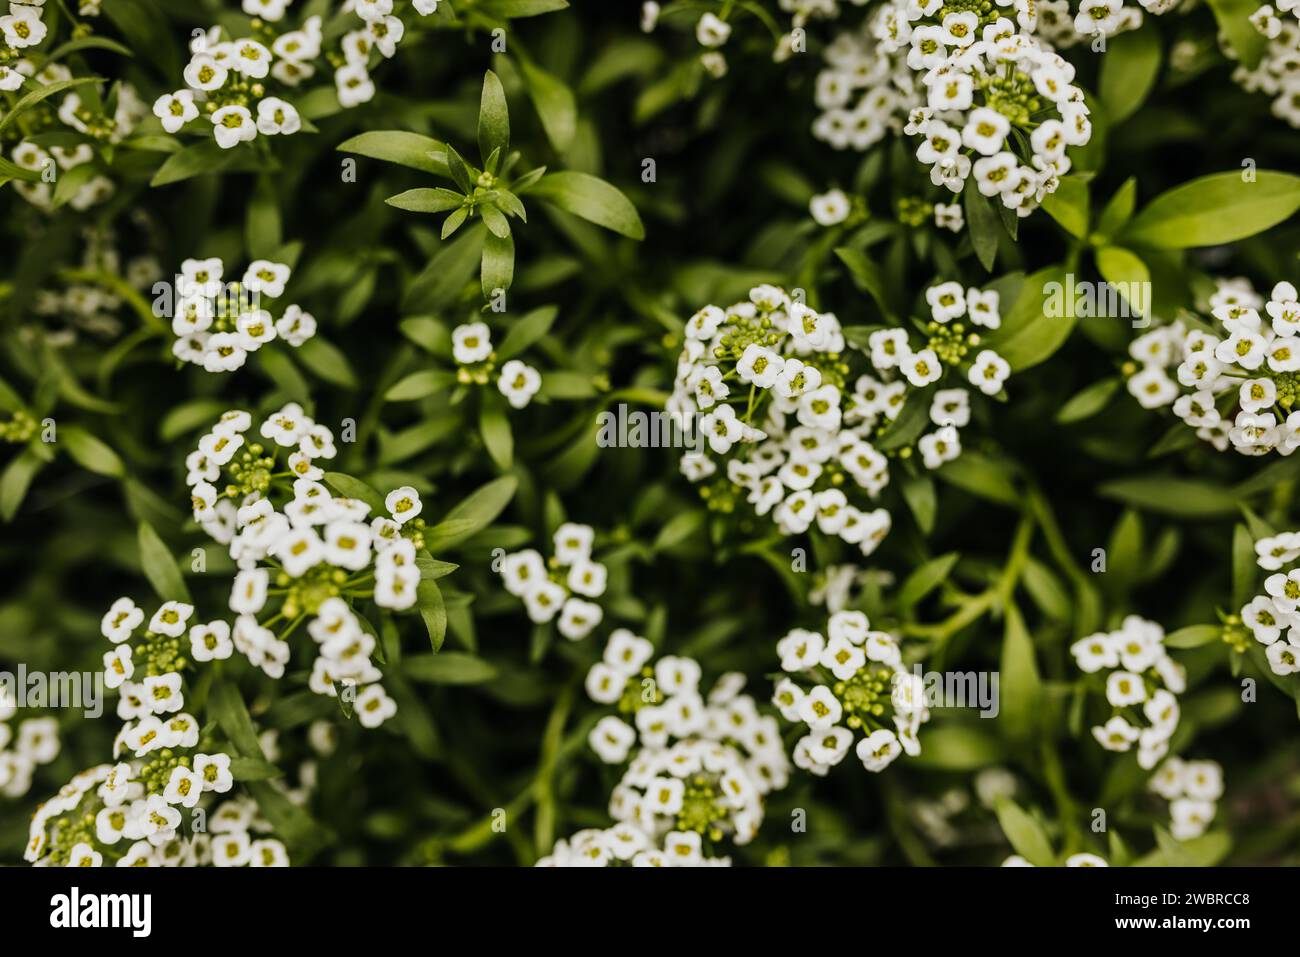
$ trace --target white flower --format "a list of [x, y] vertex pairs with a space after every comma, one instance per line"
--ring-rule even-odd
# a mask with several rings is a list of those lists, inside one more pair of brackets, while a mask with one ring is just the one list
[[358, 718], [363, 727], [370, 729], [376, 728], [397, 712], [397, 705], [385, 692], [379, 684], [369, 684], [356, 696], [355, 707]]
[[722, 20], [710, 12], [706, 12], [697, 23], [696, 30], [696, 38], [700, 45], [707, 47], [720, 47], [726, 43], [731, 33], [731, 25]]
[[590, 560], [592, 550], [594, 543], [595, 531], [591, 526], [574, 523], [563, 523], [553, 534], [554, 555], [561, 566], [567, 566]]
[[169, 601], [161, 606], [151, 620], [148, 627], [149, 631], [170, 637], [178, 637], [185, 632], [186, 623], [194, 610], [193, 606], [181, 602]]
[[1094, 727], [1091, 732], [1101, 745], [1108, 750], [1117, 751], [1128, 751], [1133, 743], [1138, 739], [1140, 732], [1121, 716], [1114, 716], [1104, 726]]
[[[962, 131], [962, 143], [985, 157], [992, 157], [1001, 150], [1010, 131], [1010, 123], [1004, 115], [990, 108], [982, 107], [971, 111], [967, 122]], [[978, 178], [979, 163], [975, 163], [975, 170]]]
[[385, 499], [385, 507], [399, 525], [403, 525], [419, 516], [422, 510], [422, 502], [418, 491], [409, 486], [402, 486], [388, 493]]
[[116, 644], [126, 641], [132, 633], [144, 620], [144, 614], [130, 598], [123, 597], [116, 600], [101, 621], [101, 632], [105, 638]]
[[287, 102], [276, 97], [267, 97], [257, 102], [257, 130], [264, 135], [292, 134], [301, 130], [301, 120], [296, 108]]
[[233, 644], [230, 639], [230, 627], [226, 622], [218, 620], [205, 624], [195, 625], [189, 630], [190, 646], [190, 655], [195, 661], [202, 662], [228, 659], [233, 651]]
[[41, 12], [34, 7], [10, 2], [8, 15], [0, 18], [0, 27], [5, 41], [11, 48], [20, 49], [38, 44], [46, 37], [47, 29], [41, 18]]
[[636, 743], [637, 737], [636, 731], [622, 720], [611, 715], [606, 715], [594, 726], [588, 737], [588, 743], [602, 761], [611, 764], [621, 763], [626, 760], [632, 746]]
[[851, 210], [851, 204], [843, 190], [834, 189], [822, 194], [813, 196], [810, 202], [810, 212], [813, 218], [820, 226], [831, 226], [843, 222], [848, 216]]
[[995, 352], [991, 350], [980, 350], [967, 376], [971, 384], [987, 395], [995, 395], [1000, 391], [1005, 380], [1010, 373], [1009, 363]]
[[335, 71], [336, 90], [340, 104], [345, 108], [350, 108], [373, 99], [375, 92], [375, 86], [363, 64], [348, 64]]
[[541, 376], [536, 369], [517, 359], [511, 359], [504, 364], [497, 382], [498, 389], [512, 407], [518, 410], [526, 407], [540, 388], [542, 383]]
[[720, 456], [726, 454], [736, 442], [740, 441], [745, 432], [743, 424], [736, 416], [735, 409], [729, 405], [725, 405], [701, 418], [700, 427], [701, 433], [705, 436], [711, 449]]
[[942, 366], [938, 357], [932, 349], [927, 348], [915, 353], [910, 353], [900, 360], [899, 367], [909, 382], [914, 386], [920, 388], [938, 380], [943, 374]]
[[967, 307], [964, 287], [959, 282], [945, 282], [926, 290], [925, 296], [931, 310], [932, 318], [939, 323], [945, 323], [966, 313]]
[[556, 628], [566, 639], [576, 641], [586, 637], [602, 620], [603, 612], [599, 605], [570, 596], [562, 606]]
[[165, 131], [173, 134], [179, 131], [184, 124], [198, 117], [199, 111], [194, 102], [194, 93], [188, 89], [160, 96], [153, 105], [153, 112], [160, 120]]
[[1106, 693], [1107, 699], [1112, 706], [1119, 708], [1141, 703], [1147, 699], [1147, 691], [1141, 676], [1125, 671], [1115, 671], [1108, 676], [1106, 687]]
[[253, 140], [257, 133], [257, 128], [248, 109], [238, 105], [231, 105], [220, 108], [211, 115], [216, 141], [222, 149], [231, 149], [240, 143]]
[[839, 722], [843, 712], [841, 704], [829, 688], [824, 685], [817, 685], [799, 702], [799, 716], [813, 730], [824, 730]]
[[902, 747], [895, 732], [887, 729], [879, 729], [859, 741], [856, 747], [856, 753], [866, 769], [872, 772], [880, 772], [895, 760], [902, 752]]
[[481, 322], [475, 322], [458, 326], [452, 331], [453, 357], [456, 362], [466, 365], [477, 363], [487, 359], [492, 351], [490, 332], [486, 324]]

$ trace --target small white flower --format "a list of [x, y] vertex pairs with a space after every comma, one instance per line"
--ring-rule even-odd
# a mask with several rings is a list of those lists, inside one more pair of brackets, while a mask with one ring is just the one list
[[539, 390], [542, 383], [541, 375], [536, 369], [517, 359], [511, 359], [504, 364], [497, 382], [498, 389], [512, 407], [518, 410], [526, 407]]
[[828, 227], [843, 222], [848, 216], [851, 210], [851, 205], [848, 197], [842, 190], [834, 189], [825, 193], [813, 196], [810, 202], [810, 212], [814, 220], [820, 225]]
[[231, 149], [240, 143], [253, 140], [257, 134], [257, 128], [248, 109], [238, 105], [229, 105], [219, 109], [211, 115], [216, 141], [222, 149]]

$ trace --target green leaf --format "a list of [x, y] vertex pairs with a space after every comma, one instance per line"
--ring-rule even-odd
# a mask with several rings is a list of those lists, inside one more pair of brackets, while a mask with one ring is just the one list
[[505, 93], [500, 80], [495, 73], [490, 70], [485, 73], [482, 88], [478, 121], [478, 139], [480, 154], [485, 166], [490, 155], [497, 150], [503, 153], [508, 149], [510, 140], [510, 122]]
[[904, 581], [898, 592], [897, 600], [900, 608], [911, 608], [945, 581], [959, 557], [958, 552], [950, 552], [927, 561], [913, 571]]
[[502, 238], [490, 232], [485, 237], [481, 259], [481, 286], [484, 299], [491, 300], [502, 291], [508, 290], [513, 280], [515, 255], [513, 238], [508, 235]]
[[528, 312], [512, 325], [501, 345], [496, 351], [498, 361], [502, 363], [519, 355], [547, 334], [558, 315], [558, 306], [543, 306]]
[[977, 258], [987, 271], [992, 271], [995, 263], [1002, 227], [989, 199], [979, 192], [975, 178], [970, 177], [964, 190], [963, 202], [968, 233]]
[[487, 661], [466, 653], [449, 651], [436, 654], [424, 654], [405, 657], [402, 662], [402, 673], [411, 680], [443, 685], [468, 685], [485, 683], [497, 677], [497, 669]]
[[189, 179], [198, 175], [222, 171], [237, 158], [238, 148], [227, 150], [223, 149], [213, 140], [204, 140], [185, 147], [169, 155], [156, 172], [150, 182], [150, 187], [160, 187]]
[[58, 434], [72, 458], [84, 467], [98, 474], [121, 479], [126, 473], [124, 464], [113, 449], [86, 430], [77, 426], [64, 426]]
[[1258, 569], [1253, 537], [1246, 525], [1238, 523], [1234, 528], [1232, 552], [1232, 608], [1238, 610], [1248, 603], [1255, 594]]
[[1268, 41], [1254, 26], [1249, 19], [1261, 6], [1254, 0], [1207, 0], [1222, 32], [1246, 69], [1252, 70], [1258, 65]]
[[1058, 411], [1054, 419], [1059, 423], [1068, 424], [1084, 420], [1100, 412], [1110, 401], [1123, 385], [1123, 380], [1118, 377], [1110, 377], [1094, 383], [1086, 387], [1070, 399]]
[[233, 778], [237, 781], [258, 781], [274, 779], [284, 774], [281, 770], [262, 758], [237, 756], [231, 758], [230, 767]]
[[1107, 111], [1111, 122], [1117, 124], [1137, 111], [1150, 93], [1159, 72], [1162, 54], [1162, 44], [1154, 24], [1147, 23], [1140, 29], [1108, 38], [1105, 53], [1101, 60], [1098, 94]]
[[143, 572], [162, 601], [179, 601], [191, 604], [190, 594], [174, 556], [152, 526], [142, 521], [138, 528], [138, 542]]
[[256, 354], [256, 361], [262, 372], [270, 381], [292, 400], [304, 405], [311, 402], [311, 390], [305, 378], [287, 354], [279, 349], [260, 349]]
[[1056, 191], [1044, 197], [1041, 207], [1069, 233], [1076, 238], [1085, 239], [1088, 233], [1090, 209], [1089, 189], [1086, 181], [1077, 176], [1066, 176], [1061, 178]]
[[460, 208], [465, 200], [464, 194], [442, 187], [436, 188], [419, 188], [408, 190], [385, 199], [385, 204], [404, 210], [423, 213], [437, 213]]
[[1098, 220], [1096, 231], [1099, 237], [1104, 240], [1108, 239], [1124, 227], [1132, 217], [1136, 204], [1136, 192], [1137, 184], [1136, 177], [1130, 177], [1115, 193], [1104, 208]]
[[979, 723], [971, 724], [947, 724], [927, 729], [926, 737], [920, 754], [911, 759], [911, 763], [928, 769], [957, 772], [974, 772], [1002, 762], [1006, 757], [1005, 749], [1000, 741], [992, 734], [983, 730]]
[[12, 520], [26, 495], [31, 482], [45, 464], [45, 460], [30, 447], [25, 449], [7, 464], [0, 478], [0, 515], [6, 523]]
[[447, 144], [420, 134], [401, 131], [374, 131], [361, 134], [346, 140], [337, 147], [338, 151], [394, 163], [444, 177], [450, 176], [446, 155]]
[[574, 95], [565, 83], [553, 75], [543, 70], [529, 59], [520, 56], [519, 64], [528, 94], [538, 114], [549, 141], [557, 153], [564, 154], [573, 142], [577, 127], [577, 107]]
[[1223, 633], [1223, 627], [1215, 624], [1205, 624], [1185, 627], [1167, 635], [1164, 640], [1165, 647], [1184, 649], [1200, 647], [1213, 641], [1220, 639]]
[[654, 552], [666, 551], [684, 543], [703, 529], [707, 518], [706, 513], [699, 509], [691, 509], [677, 514], [661, 527], [651, 547]]
[[371, 507], [373, 517], [386, 517], [388, 513], [383, 494], [367, 483], [344, 473], [336, 472], [326, 472], [323, 477], [325, 483], [341, 496], [362, 502]]
[[488, 393], [484, 397], [480, 414], [480, 431], [486, 448], [494, 463], [503, 471], [510, 470], [513, 460], [514, 442], [510, 424], [502, 401]]
[[965, 451], [960, 457], [945, 464], [934, 472], [938, 477], [972, 494], [995, 502], [1013, 507], [1019, 507], [1022, 499], [1012, 464], [974, 451]]
[[255, 728], [244, 701], [237, 687], [231, 681], [219, 680], [212, 689], [208, 698], [208, 710], [241, 756], [259, 761], [265, 761]]
[[4, 132], [8, 127], [31, 108], [48, 98], [73, 88], [89, 84], [105, 82], [100, 77], [83, 77], [79, 78], [61, 80], [32, 89], [17, 100], [0, 119], [0, 133]]
[[1225, 244], [1255, 235], [1289, 218], [1300, 206], [1300, 177], [1271, 171], [1254, 171], [1252, 181], [1246, 181], [1248, 170], [1207, 175], [1165, 191], [1138, 213], [1119, 236], [1126, 242], [1168, 249], [1180, 249]]
[[[455, 546], [490, 525], [507, 506], [517, 490], [518, 480], [512, 476], [504, 476], [489, 483], [474, 492], [446, 514], [443, 523], [428, 530], [425, 537], [427, 550], [433, 553]], [[454, 522], [463, 523], [452, 529], [439, 532], [441, 528]]]
[[486, 229], [477, 223], [452, 241], [441, 246], [421, 273], [411, 284], [403, 301], [403, 309], [407, 312], [437, 311], [449, 305], [461, 295], [480, 262]]
[[324, 339], [317, 337], [307, 341], [296, 349], [295, 353], [304, 366], [327, 382], [351, 390], [356, 390], [359, 386], [359, 382], [345, 354], [336, 346]]
[[1201, 480], [1162, 475], [1151, 475], [1107, 481], [1098, 488], [1099, 495], [1124, 502], [1147, 511], [1185, 518], [1206, 518], [1221, 517], [1236, 514], [1237, 500], [1231, 490]]
[[644, 227], [636, 209], [623, 193], [608, 182], [586, 173], [574, 171], [547, 173], [527, 193], [557, 207], [619, 234], [638, 240], [645, 239]]
[[480, 7], [492, 15], [505, 19], [530, 17], [558, 11], [565, 9], [570, 5], [566, 0], [482, 0]]
[[1021, 371], [1044, 361], [1060, 348], [1073, 330], [1076, 319], [1074, 305], [1065, 295], [1066, 273], [1062, 267], [1053, 266], [1043, 269], [1025, 278], [1019, 295], [1010, 308], [1003, 314], [1001, 327], [985, 338], [985, 346], [995, 351], [1005, 359], [1014, 371]]
[[438, 652], [441, 648], [445, 638], [447, 626], [447, 612], [443, 596], [435, 581], [421, 579], [417, 588], [416, 606], [425, 624], [433, 651]]
[[1046, 833], [1035, 819], [1008, 798], [1001, 798], [995, 805], [996, 812], [1000, 825], [1008, 840], [1019, 855], [1032, 864], [1039, 867], [1054, 866], [1056, 862], [1054, 853]]
[[891, 307], [888, 285], [881, 270], [867, 255], [864, 251], [846, 247], [840, 247], [835, 250], [836, 254], [849, 270], [850, 276], [858, 288], [865, 290], [876, 303], [882, 314], [889, 317], [895, 314]]
[[1010, 738], [1023, 742], [1033, 734], [1041, 717], [1039, 703], [1042, 690], [1033, 642], [1017, 607], [1010, 603], [1007, 608], [1000, 662], [1001, 681], [1000, 696], [1001, 709], [997, 720]]
[[1130, 290], [1137, 286], [1143, 298], [1149, 300], [1150, 272], [1141, 258], [1129, 250], [1114, 246], [1107, 246], [1097, 250], [1096, 259], [1098, 270], [1106, 281], [1115, 287], [1128, 305], [1129, 314], [1134, 317], [1147, 315], [1150, 311], [1150, 301], [1138, 303], [1131, 301]]
[[409, 401], [424, 398], [448, 387], [456, 383], [456, 374], [446, 370], [425, 370], [411, 374], [396, 382], [385, 394], [385, 400], [390, 401]]
[[901, 492], [922, 533], [928, 535], [933, 530], [936, 514], [936, 501], [934, 481], [928, 474], [919, 473], [914, 475], [904, 475], [901, 484]]

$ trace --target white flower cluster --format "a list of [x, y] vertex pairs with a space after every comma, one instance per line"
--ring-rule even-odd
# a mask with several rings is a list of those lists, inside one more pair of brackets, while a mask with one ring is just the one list
[[1123, 0], [1082, 0], [1076, 12], [1072, 13], [1069, 0], [1039, 0], [1036, 34], [1056, 46], [1066, 48], [1088, 42], [1095, 53], [1105, 54], [1104, 38], [1140, 28], [1144, 20], [1144, 14], [1161, 15], [1178, 6], [1179, 0], [1138, 0], [1142, 8], [1124, 4]]
[[269, 835], [271, 827], [257, 812], [256, 805], [248, 798], [234, 796], [206, 810], [206, 830], [186, 835], [181, 831], [182, 809], [193, 812], [213, 794], [225, 794], [232, 786], [228, 755], [195, 755], [194, 770], [177, 763], [163, 794], [155, 790], [156, 770], [139, 761], [103, 764], [80, 773], [38, 809], [32, 820], [24, 858], [36, 866], [102, 867], [108, 862], [117, 867], [195, 866], [289, 866], [289, 858], [283, 843]]
[[[91, 281], [54, 276], [34, 295], [30, 310], [32, 315], [39, 318], [40, 335], [53, 346], [60, 347], [79, 341], [82, 332], [102, 340], [117, 340], [125, 326], [120, 316], [123, 296], [109, 285]], [[80, 260], [80, 271], [83, 275], [120, 276], [133, 289], [143, 292], [162, 277], [161, 266], [153, 255], [145, 254], [124, 258], [121, 253], [117, 230], [110, 226], [93, 226], [83, 231], [85, 241]]]
[[[359, 17], [359, 26], [342, 34], [338, 50], [323, 57], [324, 32], [322, 16], [308, 16], [296, 30], [278, 29], [285, 19], [290, 0], [243, 0], [244, 12], [258, 19], [249, 36], [226, 37], [221, 26], [214, 26], [191, 42], [191, 58], [183, 72], [186, 88], [158, 97], [152, 108], [167, 133], [176, 133], [205, 112], [219, 146], [228, 149], [261, 136], [290, 135], [302, 130], [302, 120], [296, 108], [282, 97], [267, 95], [268, 77], [290, 91], [314, 76], [320, 63], [339, 61], [333, 76], [339, 104], [346, 109], [371, 100], [377, 91], [369, 70], [376, 56], [391, 59], [406, 30], [403, 21], [392, 14], [394, 0], [352, 0], [343, 7]], [[439, 0], [413, 0], [414, 11], [425, 17], [435, 11]]]
[[536, 549], [527, 549], [506, 555], [501, 559], [499, 573], [507, 591], [523, 601], [529, 618], [535, 623], [542, 624], [555, 620], [557, 630], [568, 640], [577, 641], [587, 637], [603, 620], [603, 608], [590, 599], [599, 598], [606, 590], [607, 568], [591, 557], [596, 533], [591, 526], [565, 522], [553, 535], [554, 554], [548, 563]]
[[[282, 676], [290, 653], [286, 638], [302, 621], [320, 649], [309, 684], [316, 693], [336, 697], [339, 685], [362, 688], [354, 702], [363, 726], [376, 727], [397, 711], [395, 705], [378, 684], [381, 675], [370, 660], [376, 638], [351, 609], [350, 600], [369, 598], [382, 608], [405, 611], [416, 603], [421, 574], [416, 560], [423, 545], [422, 503], [417, 490], [406, 486], [391, 491], [384, 500], [388, 514], [369, 519], [371, 506], [358, 500], [333, 495], [321, 481], [325, 474], [318, 463], [336, 455], [333, 435], [291, 402], [264, 422], [259, 433], [270, 445], [245, 440], [253, 421], [246, 411], [227, 412], [186, 461], [195, 520], [229, 550], [240, 569], [231, 588], [230, 608], [238, 617], [227, 633], [222, 622], [211, 657], [229, 657], [231, 645], [274, 679]], [[278, 457], [284, 449], [294, 449], [282, 465]], [[268, 625], [286, 623], [279, 637]], [[271, 594], [279, 607], [266, 607]], [[278, 506], [274, 499], [286, 496], [289, 500]], [[218, 491], [224, 473], [229, 482]]]
[[1290, 454], [1300, 445], [1300, 411], [1292, 411], [1300, 397], [1300, 336], [1300, 307], [1295, 286], [1287, 281], [1276, 284], [1266, 302], [1245, 279], [1220, 280], [1208, 306], [1219, 325], [1213, 328], [1193, 320], [1179, 320], [1146, 333], [1130, 343], [1130, 354], [1141, 366], [1129, 376], [1128, 390], [1148, 410], [1172, 404], [1174, 413], [1203, 439], [1222, 451], [1230, 446], [1243, 455]]
[[1272, 113], [1294, 127], [1300, 128], [1300, 72], [1295, 68], [1300, 60], [1300, 2], [1296, 0], [1277, 0], [1276, 5], [1266, 4], [1260, 6], [1250, 18], [1257, 31], [1265, 37], [1268, 42], [1260, 61], [1253, 70], [1238, 64], [1232, 78], [1250, 92], [1260, 92], [1273, 97]]
[[921, 75], [926, 104], [913, 110], [903, 132], [923, 138], [915, 156], [930, 169], [932, 182], [959, 194], [972, 174], [980, 192], [1027, 217], [1070, 169], [1066, 147], [1084, 145], [1091, 139], [1091, 122], [1081, 89], [1073, 84], [1074, 67], [1030, 33], [1035, 22], [1032, 0], [1004, 4], [1015, 22], [994, 9], [982, 15], [970, 9], [951, 10], [939, 0], [890, 0], [874, 27], [881, 49], [888, 53], [906, 53], [907, 65]]
[[1127, 752], [1138, 742], [1138, 764], [1145, 770], [1151, 770], [1168, 752], [1169, 742], [1179, 724], [1180, 710], [1177, 698], [1186, 688], [1186, 670], [1170, 657], [1164, 645], [1164, 630], [1156, 623], [1130, 614], [1117, 631], [1089, 636], [1070, 646], [1079, 669], [1088, 674], [1106, 671], [1105, 695], [1113, 710], [1111, 718], [1103, 725], [1092, 727], [1092, 733], [1102, 747], [1112, 751]]
[[[866, 350], [849, 349], [835, 315], [819, 313], [772, 286], [754, 287], [749, 300], [724, 309], [710, 305], [701, 310], [686, 323], [686, 339], [667, 409], [681, 423], [696, 423], [713, 456], [704, 451], [683, 454], [681, 469], [690, 480], [703, 483], [718, 472], [716, 457], [725, 459], [725, 478], [701, 487], [712, 509], [731, 511], [739, 491], [759, 516], [769, 514], [783, 534], [802, 534], [815, 522], [823, 533], [835, 535], [870, 555], [889, 531], [891, 520], [888, 510], [860, 511], [848, 497], [858, 490], [874, 502], [889, 482], [889, 459], [874, 444], [898, 416], [911, 393], [934, 385], [953, 367], [961, 365], [980, 338], [957, 318], [994, 330], [1000, 325], [999, 294], [947, 282], [926, 290], [932, 316], [924, 345], [914, 350], [908, 329], [896, 327], [871, 332]], [[916, 443], [926, 468], [937, 468], [962, 452], [958, 430], [970, 421], [969, 394], [963, 387], [934, 390], [928, 415], [936, 428]], [[966, 370], [967, 380], [988, 395], [998, 394], [1010, 368], [994, 351], [981, 350]]]
[[1217, 802], [1224, 793], [1223, 768], [1216, 762], [1208, 760], [1186, 762], [1176, 757], [1170, 757], [1161, 765], [1148, 784], [1149, 789], [1170, 801], [1171, 833], [1176, 840], [1189, 840], [1202, 836], [1217, 812]]
[[658, 848], [654, 840], [640, 828], [628, 821], [605, 829], [584, 829], [573, 834], [570, 838], [558, 840], [550, 854], [538, 860], [537, 867], [607, 867], [730, 866], [730, 858], [705, 858], [696, 834], [670, 833], [669, 850]]
[[[489, 328], [482, 321], [458, 325], [452, 332], [453, 358], [462, 368], [461, 381], [470, 381], [482, 384], [487, 382], [493, 370], [495, 357]], [[503, 364], [496, 382], [498, 389], [513, 409], [521, 409], [527, 406], [542, 385], [541, 375], [536, 369], [517, 359], [511, 359]]]
[[60, 745], [57, 720], [51, 717], [29, 718], [17, 723], [17, 731], [10, 723], [18, 711], [14, 701], [8, 699], [5, 689], [0, 688], [0, 796], [11, 798], [21, 797], [30, 789], [35, 768], [49, 763], [58, 756]]
[[1273, 673], [1282, 676], [1300, 673], [1300, 557], [1300, 532], [1285, 532], [1262, 538], [1255, 543], [1258, 566], [1272, 573], [1264, 581], [1265, 594], [1257, 595], [1241, 609], [1240, 617], [1255, 639], [1264, 646], [1267, 660]]
[[863, 152], [892, 132], [900, 132], [909, 113], [924, 102], [915, 74], [901, 55], [884, 51], [868, 27], [860, 30], [840, 33], [823, 51], [826, 67], [816, 77], [815, 104], [820, 112], [812, 126], [813, 136], [839, 150], [850, 148]]
[[605, 763], [620, 764], [631, 759], [621, 780], [611, 793], [610, 816], [648, 836], [671, 865], [697, 865], [711, 862], [713, 848], [725, 839], [742, 846], [755, 838], [764, 815], [764, 796], [787, 785], [788, 767], [775, 718], [760, 714], [754, 698], [742, 693], [745, 677], [733, 672], [721, 677], [705, 697], [700, 691], [701, 667], [693, 658], [663, 655], [652, 665], [653, 643], [622, 628], [611, 633], [601, 661], [591, 667], [585, 683], [589, 696], [600, 704], [616, 705], [621, 716], [607, 715], [596, 724], [587, 739], [593, 750]]
[[[119, 83], [112, 115], [90, 109], [75, 90], [62, 94], [57, 106], [41, 104], [38, 109], [51, 110], [61, 125], [88, 138], [83, 142], [40, 145], [24, 138], [19, 140], [9, 154], [14, 163], [23, 169], [43, 174], [36, 182], [14, 179], [13, 186], [25, 200], [45, 212], [54, 210], [54, 192], [58, 177], [93, 160], [95, 153], [92, 143], [118, 143], [128, 137], [148, 114], [148, 109], [130, 83]], [[8, 15], [0, 18], [0, 40], [8, 49], [0, 49], [0, 91], [15, 92], [25, 86], [46, 86], [73, 80], [73, 71], [64, 63], [48, 62], [38, 68], [23, 52], [45, 40], [48, 32], [42, 20], [41, 4], [10, 2]], [[110, 198], [116, 190], [112, 180], [97, 171], [79, 185], [67, 204], [81, 212]]]
[[[102, 866], [107, 852], [119, 866], [196, 863], [200, 853], [193, 839], [182, 836], [182, 812], [196, 809], [208, 794], [226, 794], [234, 785], [229, 754], [200, 752], [202, 729], [197, 719], [185, 711], [184, 670], [190, 666], [181, 646], [194, 607], [176, 600], [163, 603], [145, 625], [145, 613], [128, 598], [117, 599], [101, 621], [101, 632], [115, 647], [103, 656], [105, 686], [119, 690], [117, 713], [124, 723], [114, 743], [114, 759], [129, 751], [132, 756], [113, 765], [102, 765], [78, 776], [38, 810], [33, 819], [25, 859], [39, 865]], [[283, 846], [276, 840], [262, 842], [259, 860], [287, 864]], [[217, 623], [188, 628], [195, 660], [209, 660], [199, 654], [202, 636]], [[221, 848], [223, 837], [211, 838], [214, 856], [235, 857]], [[243, 834], [244, 864], [252, 845]], [[82, 801], [93, 790], [89, 808]]]
[[793, 756], [796, 766], [822, 777], [845, 758], [857, 737], [855, 753], [867, 771], [880, 772], [905, 752], [913, 757], [921, 752], [918, 729], [929, 717], [921, 678], [905, 671], [898, 639], [889, 633], [871, 630], [867, 616], [860, 611], [840, 611], [828, 617], [827, 634], [795, 628], [776, 644], [782, 670], [795, 677], [784, 677], [775, 688], [773, 701], [787, 721], [804, 723], [809, 731], [796, 743]]
[[202, 260], [186, 259], [174, 281], [175, 302], [171, 304], [172, 329], [177, 338], [171, 351], [177, 358], [215, 373], [229, 372], [242, 368], [249, 354], [278, 338], [297, 348], [314, 336], [317, 328], [316, 319], [295, 304], [288, 305], [277, 320], [262, 304], [262, 298], [275, 299], [283, 295], [291, 273], [289, 265], [263, 260], [251, 261], [239, 283], [223, 283], [224, 265], [220, 257]]

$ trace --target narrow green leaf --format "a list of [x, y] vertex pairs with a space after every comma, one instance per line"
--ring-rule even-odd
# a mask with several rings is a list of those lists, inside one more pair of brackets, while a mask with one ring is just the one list
[[152, 526], [142, 521], [138, 528], [138, 542], [143, 572], [162, 601], [179, 601], [191, 604], [190, 594], [174, 556]]
[[623, 193], [608, 182], [586, 173], [574, 171], [547, 173], [530, 190], [528, 195], [541, 199], [557, 207], [619, 234], [638, 240], [645, 239], [644, 227], [636, 209]]

